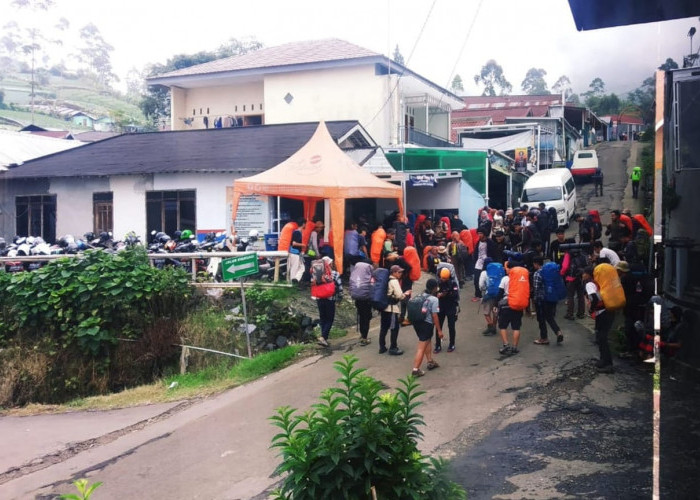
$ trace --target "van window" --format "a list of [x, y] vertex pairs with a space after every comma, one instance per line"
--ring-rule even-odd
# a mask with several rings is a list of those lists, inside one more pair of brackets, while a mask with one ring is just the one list
[[571, 193], [573, 192], [575, 188], [575, 184], [573, 178], [571, 178], [567, 180], [566, 185], [565, 183], [567, 193]]
[[593, 158], [593, 154], [589, 152], [587, 153], [578, 153], [578, 158]]
[[525, 202], [543, 202], [557, 200], [562, 200], [562, 191], [561, 187], [555, 186], [550, 187], [530, 188], [523, 190], [522, 201]]

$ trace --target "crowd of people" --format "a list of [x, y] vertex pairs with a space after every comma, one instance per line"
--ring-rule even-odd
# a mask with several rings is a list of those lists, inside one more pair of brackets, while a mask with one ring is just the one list
[[[312, 296], [318, 301], [321, 320], [321, 345], [327, 346], [335, 304], [342, 296], [341, 274], [349, 278], [351, 297], [356, 305], [361, 346], [370, 345], [369, 326], [374, 309], [380, 315], [379, 353], [397, 356], [404, 353], [397, 343], [401, 326], [412, 325], [419, 340], [412, 373], [421, 377], [423, 360], [430, 371], [439, 366], [433, 356], [443, 350], [443, 327], [447, 319], [447, 352], [455, 351], [457, 342], [457, 319], [460, 312], [460, 297], [469, 282], [473, 282], [472, 302], [478, 302], [486, 323], [483, 336], [500, 335], [502, 342], [499, 353], [505, 357], [519, 353], [520, 331], [524, 315], [537, 317], [539, 335], [534, 344], [542, 346], [549, 345], [548, 327], [559, 344], [564, 341], [564, 330], [555, 318], [558, 303], [565, 301], [564, 319], [568, 321], [593, 317], [600, 356], [597, 365], [601, 372], [612, 372], [613, 360], [607, 339], [619, 307], [610, 305], [605, 290], [595, 278], [596, 267], [605, 263], [615, 271], [624, 295], [623, 315], [626, 347], [619, 357], [637, 358], [649, 355], [649, 302], [653, 294], [653, 279], [648, 272], [651, 229], [642, 215], [634, 215], [628, 210], [611, 210], [608, 225], [603, 225], [600, 214], [594, 210], [572, 217], [578, 226], [573, 237], [568, 237], [564, 227], [557, 227], [557, 212], [542, 205], [535, 207], [524, 206], [503, 211], [484, 207], [479, 210], [477, 227], [468, 228], [457, 214], [434, 219], [425, 214], [406, 218], [396, 213], [371, 228], [365, 220], [348, 222], [344, 236], [344, 269], [335, 271], [328, 279], [338, 284], [332, 297], [314, 297], [315, 280], [311, 263], [322, 257], [333, 266], [333, 247], [322, 238], [324, 227], [323, 221], [297, 221], [291, 229], [289, 270], [292, 281], [301, 285], [310, 281]], [[670, 340], [665, 340], [671, 353], [677, 352], [682, 342], [682, 332], [676, 326]], [[422, 270], [432, 274], [424, 289], [414, 294], [413, 287]], [[384, 301], [370, 295], [369, 289], [381, 283]], [[420, 319], [410, 318], [411, 300], [421, 307]], [[682, 319], [682, 310], [670, 315], [677, 326]], [[382, 278], [377, 275], [378, 268], [385, 270]]]

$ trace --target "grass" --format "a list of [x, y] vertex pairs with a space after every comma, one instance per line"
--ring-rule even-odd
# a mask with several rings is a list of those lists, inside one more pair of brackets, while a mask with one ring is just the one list
[[60, 413], [79, 410], [106, 410], [148, 404], [162, 403], [206, 397], [240, 385], [279, 370], [291, 364], [299, 358], [313, 355], [316, 351], [314, 346], [295, 344], [273, 351], [260, 354], [252, 359], [241, 360], [232, 366], [225, 362], [205, 368], [196, 372], [169, 376], [155, 383], [136, 387], [112, 394], [77, 399], [62, 405], [44, 405], [34, 404], [0, 413], [4, 415], [22, 416], [43, 413]]

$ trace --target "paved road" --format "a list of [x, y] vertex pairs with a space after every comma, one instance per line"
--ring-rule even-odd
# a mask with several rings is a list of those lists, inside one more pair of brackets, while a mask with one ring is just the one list
[[[596, 354], [590, 320], [563, 323], [565, 338], [563, 345], [535, 346], [536, 321], [525, 318], [519, 355], [507, 358], [498, 355], [499, 339], [480, 335], [484, 321], [478, 314], [469, 289], [465, 287], [458, 324], [457, 351], [437, 355], [442, 367], [420, 380], [426, 392], [420, 410], [427, 424], [421, 449], [451, 458], [453, 477], [467, 488], [470, 499], [491, 498], [649, 498], [651, 483], [651, 375], [642, 368], [619, 363], [615, 375], [600, 375], [590, 364]], [[332, 364], [348, 352], [359, 356], [359, 365], [391, 389], [409, 373], [416, 337], [409, 326], [401, 331], [399, 344], [407, 353], [399, 358], [377, 353], [376, 330], [372, 333], [374, 343], [364, 348], [354, 339], [345, 339], [330, 351], [255, 382], [182, 409], [147, 425], [131, 429], [114, 439], [67, 457], [59, 462], [12, 479], [0, 477], [0, 498], [49, 498], [71, 490], [70, 481], [84, 476], [104, 483], [97, 498], [150, 498], [261, 499], [280, 480], [270, 475], [279, 461], [269, 446], [275, 430], [267, 420], [282, 404], [305, 409], [316, 401], [320, 391], [337, 380]], [[599, 146], [606, 178], [606, 198], [610, 204], [622, 199], [623, 161], [629, 146], [616, 144]], [[585, 191], [593, 186], [581, 186], [582, 205], [607, 210], [602, 199], [590, 200]], [[54, 429], [76, 420], [75, 415], [56, 415]], [[677, 476], [682, 477], [683, 467], [674, 467]]]

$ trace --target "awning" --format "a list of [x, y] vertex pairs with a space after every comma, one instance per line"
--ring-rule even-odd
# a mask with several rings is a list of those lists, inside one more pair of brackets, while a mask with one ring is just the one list
[[492, 138], [482, 138], [484, 139], [462, 137], [462, 148], [472, 150], [493, 150], [501, 152], [512, 151], [522, 148], [533, 147], [533, 131], [526, 131], [515, 134], [502, 137]]

